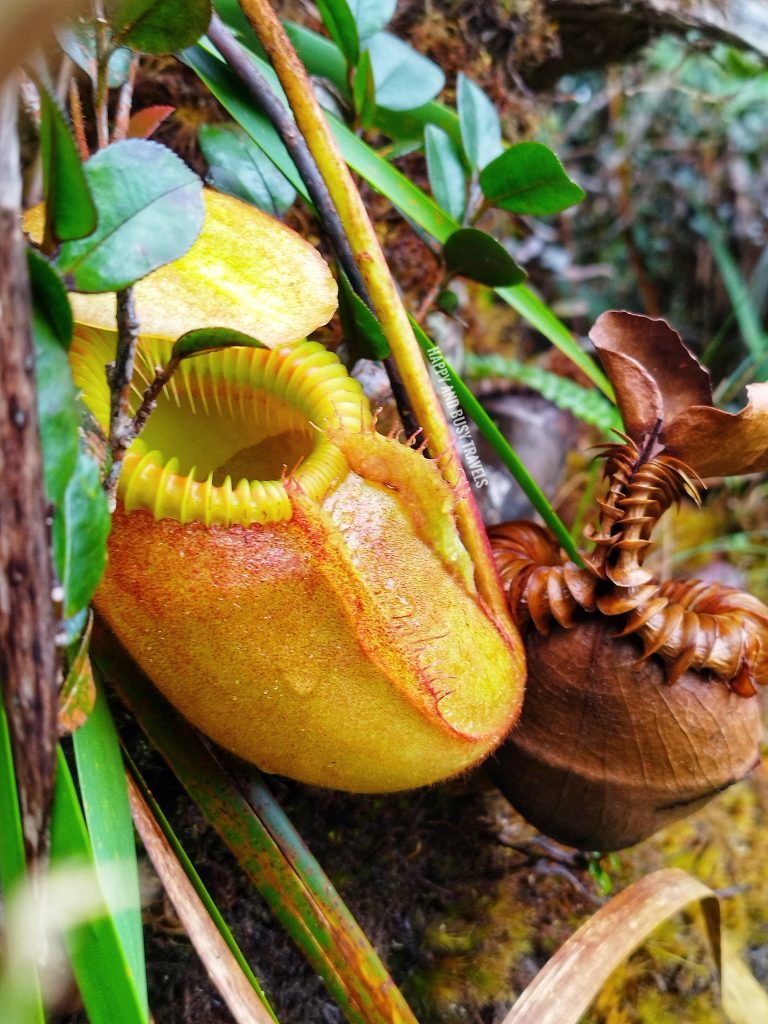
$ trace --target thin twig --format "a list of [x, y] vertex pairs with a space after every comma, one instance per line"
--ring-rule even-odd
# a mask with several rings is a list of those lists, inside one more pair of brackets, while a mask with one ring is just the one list
[[140, 55], [135, 52], [131, 58], [127, 77], [120, 89], [114, 120], [112, 136], [112, 142], [121, 141], [127, 137], [132, 105], [133, 94]]
[[133, 287], [117, 292], [117, 326], [118, 334], [116, 360], [107, 366], [107, 378], [110, 390], [110, 421], [109, 440], [112, 458], [112, 464], [103, 484], [112, 512], [115, 506], [117, 486], [125, 454], [133, 439], [133, 423], [129, 406], [136, 351], [139, 339], [139, 323], [136, 316]]
[[149, 417], [156, 407], [159, 396], [164, 387], [168, 384], [181, 361], [182, 360], [174, 356], [165, 367], [157, 367], [155, 377], [145, 390], [140, 404], [133, 418], [131, 426], [132, 435], [130, 443], [141, 433]]
[[[207, 34], [251, 96], [271, 121], [298, 168], [317, 211], [321, 223], [354, 290], [371, 310], [375, 312], [371, 298], [327, 186], [306, 143], [295, 122], [269, 83], [218, 16], [214, 14]], [[412, 410], [401, 376], [393, 359], [387, 356], [384, 363], [406, 435], [412, 436], [419, 430], [419, 424]]]
[[99, 149], [105, 148], [109, 142], [108, 111], [108, 97], [109, 29], [104, 10], [103, 0], [93, 0], [93, 6], [95, 26], [96, 60], [96, 86], [94, 98], [94, 104], [96, 120], [97, 142]]
[[90, 156], [90, 152], [86, 136], [81, 102], [79, 90], [74, 74], [69, 81], [69, 102], [73, 128], [76, 141], [81, 159], [85, 162]]

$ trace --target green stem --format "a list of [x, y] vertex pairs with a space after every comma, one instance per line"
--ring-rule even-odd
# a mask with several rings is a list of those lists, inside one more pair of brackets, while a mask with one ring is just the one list
[[343, 224], [378, 318], [389, 343], [413, 409], [446, 480], [457, 492], [456, 518], [462, 539], [474, 563], [478, 591], [498, 616], [509, 622], [504, 596], [484, 529], [449, 428], [432, 385], [406, 312], [388, 268], [379, 242], [364, 205], [314, 94], [309, 78], [282, 26], [267, 0], [240, 0], [242, 8], [265, 49], [284, 88], [300, 129], [325, 181]]

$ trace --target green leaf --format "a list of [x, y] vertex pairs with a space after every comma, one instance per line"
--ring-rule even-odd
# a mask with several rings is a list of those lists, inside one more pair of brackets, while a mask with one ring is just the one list
[[[105, 913], [71, 929], [66, 936], [66, 943], [77, 983], [91, 1024], [147, 1024], [148, 1018], [143, 999], [138, 992], [115, 923], [109, 914]], [[59, 748], [51, 833], [51, 859], [53, 864], [71, 867], [74, 862], [93, 868], [93, 855], [84, 819], [67, 761]], [[94, 871], [93, 884], [99, 885]]]
[[107, 501], [101, 485], [99, 467], [91, 457], [81, 451], [78, 454], [74, 472], [68, 483], [61, 505], [56, 509], [53, 527], [53, 543], [56, 568], [65, 593], [64, 612], [66, 618], [73, 616], [88, 605], [102, 576], [106, 560], [106, 541], [111, 527]]
[[212, 327], [198, 329], [187, 332], [176, 341], [172, 349], [171, 360], [182, 360], [200, 354], [238, 346], [265, 349], [267, 345], [245, 334], [233, 329]]
[[353, 93], [354, 107], [361, 127], [366, 130], [370, 125], [374, 117], [376, 106], [376, 91], [373, 73], [373, 68], [369, 51], [365, 50], [361, 56], [354, 74]]
[[233, 125], [203, 125], [199, 133], [200, 144], [208, 164], [211, 183], [219, 190], [235, 196], [251, 203], [274, 217], [280, 218], [296, 199], [297, 192], [286, 177], [240, 127]]
[[95, 232], [86, 238], [62, 244], [56, 266], [75, 291], [92, 292], [116, 291], [127, 287], [159, 267], [180, 258], [191, 246], [201, 229], [204, 215], [201, 181], [178, 156], [162, 145], [148, 140], [130, 139], [113, 144], [93, 156], [85, 165], [86, 175], [99, 212], [99, 221]]
[[339, 310], [344, 338], [347, 342], [353, 362], [360, 358], [375, 360], [383, 360], [391, 354], [389, 344], [378, 320], [368, 306], [353, 289], [346, 274], [340, 267], [339, 272], [340, 289], [339, 294]]
[[479, 86], [460, 72], [457, 79], [456, 95], [462, 142], [467, 160], [472, 168], [481, 169], [500, 154], [503, 150], [500, 121], [495, 106]]
[[519, 266], [500, 243], [488, 234], [475, 228], [461, 228], [449, 237], [442, 250], [448, 271], [453, 275], [460, 275], [488, 286], [495, 287], [515, 285], [521, 283], [527, 276], [526, 272]]
[[437, 307], [449, 316], [453, 316], [456, 312], [459, 306], [459, 298], [456, 292], [449, 289], [445, 289], [440, 292], [437, 297], [436, 302]]
[[613, 431], [622, 427], [621, 418], [616, 407], [598, 392], [584, 387], [576, 382], [546, 370], [540, 366], [524, 363], [495, 354], [483, 356], [468, 352], [465, 359], [465, 374], [471, 379], [503, 378], [516, 381], [539, 392], [542, 396], [560, 408], [568, 411], [583, 421], [599, 428], [609, 438]]
[[436, 202], [456, 220], [460, 222], [465, 212], [466, 194], [466, 175], [459, 151], [447, 133], [432, 124], [426, 126], [424, 136], [428, 175], [431, 189]]
[[36, 81], [41, 103], [40, 145], [46, 213], [45, 243], [78, 239], [93, 232], [97, 224], [97, 212], [87, 184], [85, 173], [75, 141], [68, 124], [57, 102], [40, 81]]
[[206, 32], [211, 16], [211, 0], [116, 0], [110, 6], [108, 13], [115, 41], [139, 52], [159, 55], [172, 53], [192, 45]]
[[[89, 77], [95, 85], [97, 77], [95, 27], [93, 22], [79, 19], [67, 27], [56, 31], [57, 40], [64, 51]], [[128, 76], [132, 54], [127, 48], [119, 47], [112, 52], [108, 62], [108, 85], [110, 89], [117, 88], [125, 82]]]
[[81, 796], [100, 886], [114, 923], [136, 991], [146, 1014], [148, 1007], [138, 871], [133, 828], [122, 758], [116, 732], [103, 690], [97, 683], [95, 705], [87, 721], [73, 736]]
[[[301, 177], [290, 155], [275, 129], [265, 116], [256, 108], [239, 80], [221, 59], [207, 51], [199, 44], [184, 51], [182, 58], [195, 72], [215, 97], [284, 175], [302, 197], [309, 202], [309, 195]], [[273, 70], [263, 62], [256, 60], [259, 70], [264, 72]]]
[[495, 206], [517, 213], [539, 216], [557, 213], [582, 201], [585, 196], [584, 190], [569, 178], [558, 158], [549, 148], [538, 142], [521, 142], [512, 146], [485, 167], [480, 174], [480, 185], [487, 200]]
[[343, 54], [348, 64], [353, 67], [357, 64], [360, 54], [360, 42], [356, 22], [346, 0], [316, 0], [324, 24], [332, 38]]
[[[445, 371], [461, 405], [477, 426], [481, 434], [491, 446], [508, 469], [536, 510], [567, 552], [570, 558], [578, 565], [583, 564], [571, 536], [552, 506], [514, 450], [478, 400], [414, 318], [410, 317], [416, 339], [434, 368], [436, 362], [445, 366]], [[439, 358], [435, 360], [436, 352]]]
[[349, 7], [356, 23], [360, 40], [364, 41], [380, 31], [394, 16], [396, 5], [396, 0], [349, 0]]
[[385, 32], [379, 32], [367, 41], [366, 48], [370, 55], [378, 105], [392, 111], [408, 110], [420, 106], [433, 98], [443, 88], [445, 77], [441, 69], [433, 62], [395, 36]]
[[67, 295], [56, 273], [42, 256], [34, 250], [28, 248], [28, 263], [32, 296], [32, 333], [35, 351], [38, 414], [43, 460], [44, 483], [48, 500], [58, 507], [62, 501], [77, 460], [79, 427], [77, 394], [66, 352], [72, 333], [72, 316]]

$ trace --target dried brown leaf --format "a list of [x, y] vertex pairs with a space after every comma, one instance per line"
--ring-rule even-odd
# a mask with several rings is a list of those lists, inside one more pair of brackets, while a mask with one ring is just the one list
[[713, 400], [708, 373], [685, 346], [679, 334], [664, 321], [622, 311], [610, 311], [600, 316], [590, 332], [590, 337], [599, 352], [606, 371], [614, 387], [628, 433], [637, 442], [652, 429], [658, 418], [668, 423], [691, 406], [710, 406]]
[[664, 429], [663, 436], [667, 452], [683, 460], [702, 476], [733, 475], [768, 471], [768, 383], [759, 383], [747, 387], [749, 403], [738, 413], [732, 414], [710, 406], [694, 406], [679, 416]]
[[636, 949], [658, 925], [693, 902], [698, 901], [704, 914], [708, 937], [718, 971], [721, 967], [719, 902], [713, 891], [690, 875], [679, 869], [671, 868], [658, 871], [639, 880], [615, 897], [595, 914], [559, 949], [522, 994], [502, 1024], [577, 1024], [612, 971]]
[[60, 692], [58, 722], [60, 736], [72, 733], [86, 722], [94, 706], [96, 695], [94, 676], [88, 652], [94, 615], [90, 611], [86, 627], [81, 638], [79, 647]]
[[129, 775], [127, 779], [130, 802], [135, 825], [150, 859], [190, 939], [213, 982], [237, 1024], [274, 1024], [274, 1019], [261, 1001], [240, 967], [188, 878], [135, 782]]

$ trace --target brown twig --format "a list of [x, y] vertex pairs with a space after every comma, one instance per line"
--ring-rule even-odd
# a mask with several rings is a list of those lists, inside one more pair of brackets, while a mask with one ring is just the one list
[[120, 89], [114, 121], [112, 136], [112, 142], [120, 141], [126, 138], [129, 125], [135, 81], [140, 58], [139, 54], [134, 53], [131, 58], [127, 77]]
[[107, 366], [107, 378], [110, 390], [110, 421], [109, 440], [112, 458], [112, 464], [104, 482], [104, 488], [113, 512], [116, 502], [116, 490], [125, 454], [134, 438], [132, 417], [130, 413], [129, 402], [134, 369], [136, 351], [139, 339], [139, 323], [136, 316], [133, 287], [117, 292], [117, 326], [118, 334], [116, 360]]
[[7, 82], [0, 90], [0, 310], [0, 450], [0, 674], [14, 759], [26, 852], [30, 863], [40, 865], [46, 860], [48, 844], [47, 828], [53, 791], [57, 729], [57, 680], [48, 508], [43, 487], [43, 471], [37, 414], [25, 249], [20, 226], [21, 179], [16, 121], [16, 88]]
[[108, 107], [108, 95], [109, 29], [105, 14], [103, 0], [93, 0], [93, 7], [95, 27], [96, 57], [96, 85], [94, 97], [94, 106], [96, 118], [97, 145], [99, 149], [105, 148], [109, 142]]
[[73, 129], [81, 160], [86, 161], [90, 156], [90, 152], [85, 131], [81, 100], [79, 90], [76, 79], [72, 76], [69, 83], [69, 100]]

